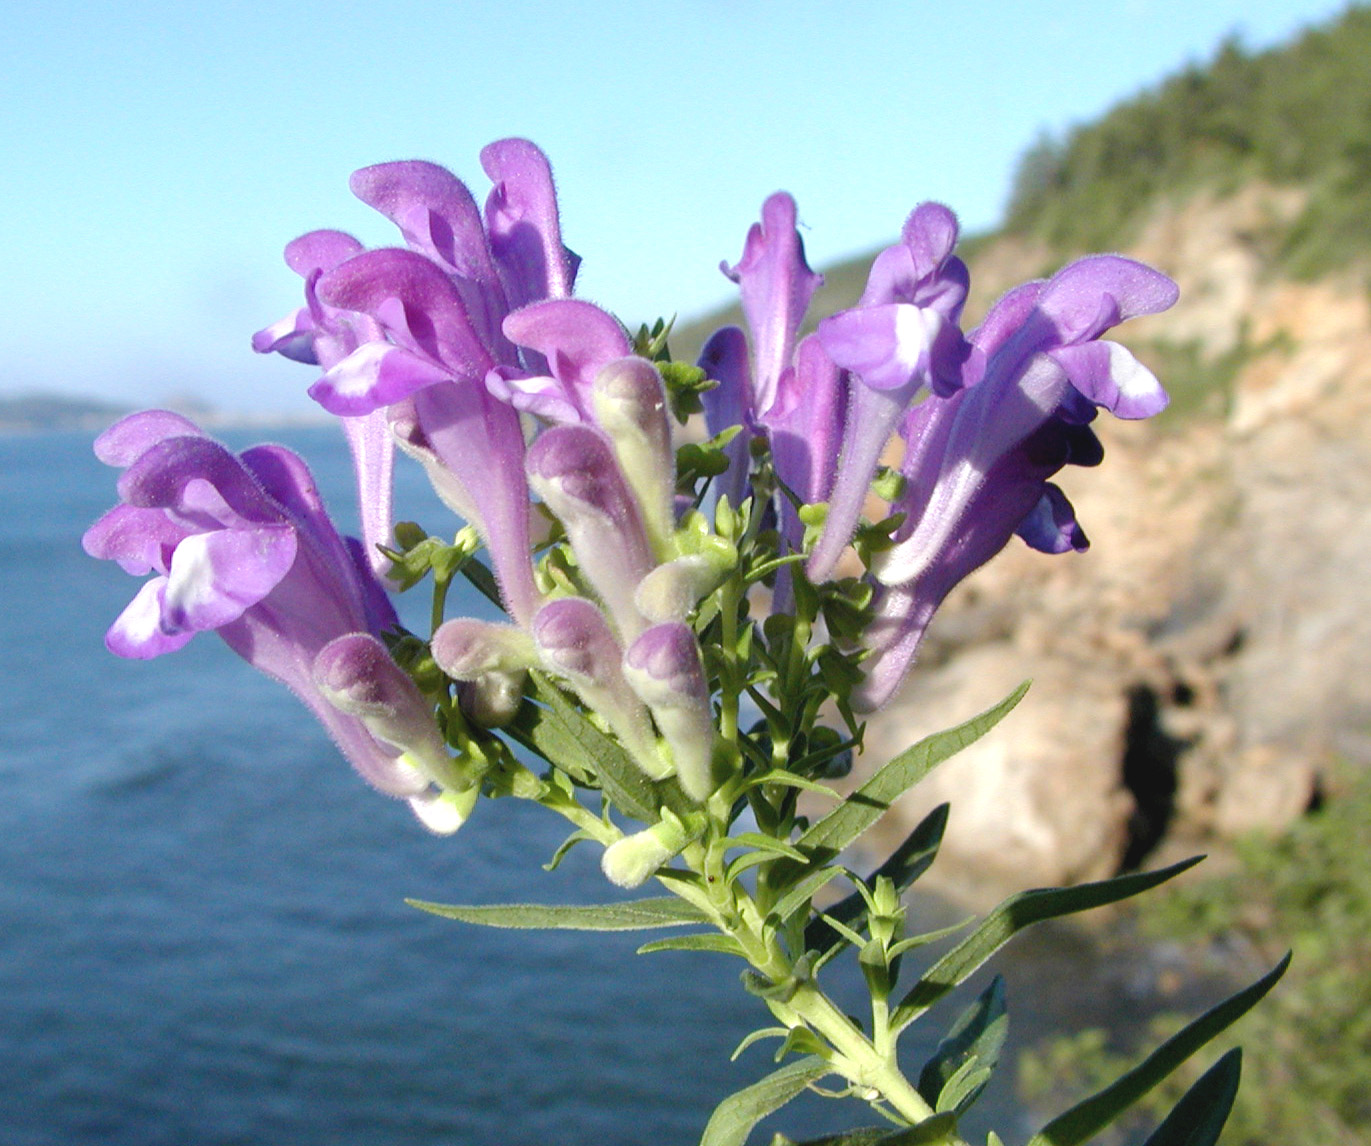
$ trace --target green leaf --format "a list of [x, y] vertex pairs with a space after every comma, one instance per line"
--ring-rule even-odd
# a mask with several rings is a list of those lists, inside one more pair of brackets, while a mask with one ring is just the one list
[[947, 1111], [959, 1116], [969, 1108], [983, 1089], [998, 1061], [1008, 1030], [1003, 978], [997, 975], [990, 985], [958, 1019], [921, 1071], [917, 1088], [921, 1096], [939, 1112]]
[[1000, 703], [962, 724], [927, 737], [890, 761], [835, 809], [808, 829], [797, 841], [798, 847], [815, 857], [817, 862], [826, 862], [841, 852], [879, 819], [895, 800], [939, 764], [984, 735], [1017, 705], [1030, 686], [1026, 681]]
[[1148, 1139], [1144, 1146], [1214, 1146], [1226, 1121], [1237, 1093], [1241, 1074], [1241, 1049], [1234, 1048], [1221, 1057], [1193, 1086]]
[[730, 1056], [730, 1061], [735, 1061], [748, 1048], [757, 1042], [767, 1038], [776, 1038], [785, 1039], [791, 1030], [785, 1027], [768, 1027], [756, 1030], [745, 1036], [734, 1050]]
[[802, 879], [783, 894], [767, 914], [783, 922], [797, 910], [808, 905], [818, 890], [838, 876], [844, 874], [841, 868], [832, 867], [818, 869]]
[[881, 1146], [892, 1132], [889, 1126], [860, 1128], [816, 1139], [808, 1139], [801, 1142], [796, 1142], [778, 1135], [771, 1146], [799, 1146]]
[[[562, 728], [556, 739], [558, 746], [569, 754], [575, 766], [592, 772], [613, 804], [625, 813], [649, 825], [657, 820], [659, 804], [663, 802], [651, 781], [622, 747], [574, 707], [561, 692], [537, 671], [530, 671], [529, 678], [533, 698], [561, 722]], [[562, 759], [548, 757], [557, 766], [562, 766]]]
[[705, 923], [708, 919], [697, 908], [674, 897], [662, 897], [599, 905], [542, 905], [534, 904], [446, 905], [410, 899], [405, 900], [409, 905], [433, 914], [468, 923], [500, 928], [531, 929], [558, 929], [596, 931], [627, 931]]
[[758, 832], [743, 832], [736, 836], [728, 837], [725, 842], [728, 847], [748, 847], [773, 854], [788, 857], [804, 863], [806, 857], [789, 843]]
[[474, 557], [468, 557], [460, 566], [460, 571], [473, 586], [498, 607], [503, 610], [504, 606], [495, 577], [488, 567]]
[[[890, 878], [898, 892], [903, 892], [927, 871], [936, 857], [946, 827], [949, 805], [943, 803], [929, 813], [913, 830], [902, 844], [865, 882], [873, 886], [878, 877]], [[806, 950], [816, 950], [830, 958], [835, 945], [845, 945], [846, 939], [826, 921], [817, 917], [807, 925], [804, 940]], [[866, 900], [859, 892], [854, 892], [824, 913], [832, 919], [855, 929], [860, 927], [868, 912]]]
[[791, 1142], [787, 1139], [780, 1140], [788, 1146], [924, 1146], [935, 1143], [941, 1146], [952, 1141], [956, 1130], [955, 1118], [947, 1114], [938, 1114], [912, 1127], [901, 1129], [892, 1129], [888, 1127], [866, 1127], [802, 1142]]
[[731, 1095], [716, 1107], [703, 1133], [700, 1146], [744, 1146], [748, 1135], [760, 1120], [783, 1106], [797, 1096], [812, 1083], [832, 1072], [828, 1062], [817, 1056], [810, 1056], [791, 1063], [768, 1075], [758, 1082]]
[[674, 937], [648, 942], [637, 949], [637, 954], [646, 954], [668, 950], [713, 952], [746, 957], [743, 948], [735, 939], [722, 934], [706, 932]]
[[[1166, 1041], [1142, 1062], [1103, 1090], [1054, 1119], [1029, 1141], [1028, 1146], [1074, 1146], [1089, 1139], [1137, 1101], [1207, 1043], [1226, 1029], [1266, 995], [1288, 968], [1290, 957], [1288, 953], [1275, 968], [1252, 985], [1211, 1009]], [[1196, 1100], [1196, 1107], [1203, 1109], [1201, 1098]], [[1177, 1134], [1184, 1125], [1177, 1122]], [[1188, 1142], [1181, 1137], [1174, 1142]]]
[[891, 1018], [894, 1030], [902, 1029], [972, 974], [1016, 933], [1031, 924], [1124, 900], [1161, 884], [1198, 863], [1204, 857], [1195, 857], [1152, 873], [1137, 873], [1075, 887], [1032, 890], [1010, 897], [991, 912], [977, 929], [931, 967], [903, 999]]

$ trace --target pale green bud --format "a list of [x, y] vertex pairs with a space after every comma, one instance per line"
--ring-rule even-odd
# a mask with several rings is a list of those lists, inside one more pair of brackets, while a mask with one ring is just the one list
[[611, 438], [616, 459], [639, 504], [648, 541], [659, 558], [668, 554], [674, 514], [675, 464], [664, 384], [655, 366], [644, 358], [632, 357], [612, 361], [599, 371], [593, 385], [592, 404], [599, 427]]
[[416, 816], [424, 826], [436, 834], [447, 835], [454, 833], [465, 823], [473, 810], [479, 796], [479, 786], [473, 786], [465, 791], [459, 792], [434, 790], [409, 798], [408, 803]]
[[658, 824], [632, 835], [624, 837], [609, 846], [603, 854], [601, 865], [605, 876], [616, 885], [628, 889], [639, 887], [683, 849], [691, 840], [690, 834], [680, 820], [664, 809], [663, 818]]

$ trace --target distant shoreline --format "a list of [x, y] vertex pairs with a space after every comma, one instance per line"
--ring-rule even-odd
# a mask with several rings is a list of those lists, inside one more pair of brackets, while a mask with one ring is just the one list
[[[58, 431], [79, 431], [97, 433], [138, 407], [63, 395], [36, 393], [0, 397], [0, 434], [25, 434]], [[170, 399], [160, 405], [186, 415], [205, 428], [213, 430], [262, 427], [304, 426], [325, 424], [333, 419], [323, 412], [280, 413], [225, 411], [216, 409], [196, 400]]]

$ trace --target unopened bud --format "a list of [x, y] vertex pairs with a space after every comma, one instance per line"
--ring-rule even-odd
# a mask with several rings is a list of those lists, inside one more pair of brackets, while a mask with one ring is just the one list
[[601, 863], [604, 874], [616, 885], [626, 889], [638, 888], [683, 849], [690, 841], [690, 836], [681, 821], [664, 811], [662, 820], [649, 828], [616, 841], [605, 850]]

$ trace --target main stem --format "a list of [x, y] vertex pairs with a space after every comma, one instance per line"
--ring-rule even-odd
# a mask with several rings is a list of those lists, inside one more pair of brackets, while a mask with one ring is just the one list
[[[813, 979], [803, 978], [788, 999], [772, 1004], [777, 1016], [791, 1028], [803, 1024], [820, 1037], [836, 1052], [829, 1064], [872, 1100], [878, 1097], [912, 1125], [930, 1118], [935, 1112], [899, 1070], [890, 1042], [879, 1049], [827, 996]], [[781, 983], [792, 976], [795, 968], [766, 924], [755, 901], [736, 883], [730, 885], [724, 875], [722, 849], [696, 846], [683, 855], [702, 877], [715, 913], [717, 927], [739, 943], [753, 967], [773, 982]]]

